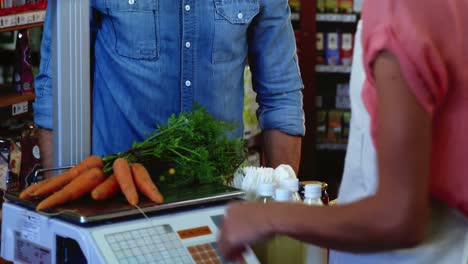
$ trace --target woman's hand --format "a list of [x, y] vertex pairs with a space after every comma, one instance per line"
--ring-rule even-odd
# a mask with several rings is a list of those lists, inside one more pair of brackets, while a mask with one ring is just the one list
[[223, 256], [229, 259], [238, 259], [246, 249], [246, 246], [250, 245], [254, 242], [268, 238], [272, 231], [271, 225], [267, 216], [272, 214], [267, 213], [268, 209], [268, 205], [257, 203], [234, 203], [228, 206], [220, 231], [220, 235], [218, 241], [219, 250]]

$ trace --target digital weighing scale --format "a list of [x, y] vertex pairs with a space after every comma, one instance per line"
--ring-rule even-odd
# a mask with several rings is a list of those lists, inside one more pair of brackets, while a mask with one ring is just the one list
[[[230, 263], [220, 256], [216, 242], [219, 226], [228, 201], [243, 198], [244, 192], [227, 186], [215, 186], [209, 185], [190, 189], [160, 190], [165, 196], [165, 204], [155, 205], [147, 200], [140, 201], [140, 207], [149, 217], [143, 217], [142, 213], [128, 204], [123, 197], [113, 200], [101, 202], [83, 200], [60, 207], [49, 213], [64, 211], [59, 215], [53, 216], [35, 211], [36, 202], [20, 200], [17, 193], [6, 193], [6, 201], [3, 205], [1, 256], [16, 263], [165, 263]], [[259, 263], [253, 252], [249, 249], [237, 263]]]

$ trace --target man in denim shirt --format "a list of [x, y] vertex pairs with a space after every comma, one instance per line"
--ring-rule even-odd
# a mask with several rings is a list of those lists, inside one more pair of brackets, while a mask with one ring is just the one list
[[[298, 67], [293, 30], [290, 21], [290, 11], [287, 0], [214, 0], [198, 1], [192, 0], [176, 1], [154, 0], [91, 0], [93, 15], [91, 24], [95, 32], [92, 45], [94, 49], [94, 76], [92, 112], [92, 152], [100, 156], [129, 149], [133, 141], [140, 141], [153, 131], [158, 123], [164, 123], [171, 114], [191, 110], [194, 102], [202, 104], [217, 118], [242, 124], [243, 94], [243, 73], [247, 57], [252, 70], [254, 88], [258, 95], [257, 100], [260, 106], [257, 114], [264, 136], [267, 165], [274, 166], [284, 163], [291, 164], [297, 172], [300, 158], [301, 137], [305, 132], [302, 105], [302, 84]], [[40, 127], [41, 147], [44, 166], [51, 166], [52, 126], [52, 90], [50, 56], [51, 38], [51, 19], [48, 11], [42, 45], [40, 73], [36, 79], [35, 123]], [[241, 136], [243, 128], [239, 128], [234, 136]]]

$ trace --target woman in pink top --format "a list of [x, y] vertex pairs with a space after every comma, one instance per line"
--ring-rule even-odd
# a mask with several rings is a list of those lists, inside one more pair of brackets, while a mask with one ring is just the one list
[[[235, 204], [228, 209], [219, 240], [221, 250], [226, 257], [235, 257], [249, 244], [276, 234], [285, 234], [321, 246], [341, 251], [332, 251], [331, 263], [468, 263], [468, 203], [451, 194], [458, 192], [468, 192], [468, 63], [468, 0], [366, 0], [364, 4], [362, 44], [363, 48], [363, 66], [367, 77], [361, 93], [365, 108], [370, 116], [368, 126], [361, 130], [351, 125], [351, 134], [365, 142], [366, 135], [373, 144], [361, 148], [350, 142], [346, 162], [348, 167], [356, 167], [356, 156], [362, 156], [357, 165], [364, 169], [369, 166], [366, 161], [377, 167], [374, 173], [361, 178], [358, 170], [344, 176], [343, 182], [348, 182], [340, 190], [340, 205], [333, 207], [309, 207], [298, 204]], [[367, 155], [374, 146], [377, 156]], [[366, 118], [355, 114], [353, 109], [353, 118]], [[357, 189], [360, 194], [348, 195]]]

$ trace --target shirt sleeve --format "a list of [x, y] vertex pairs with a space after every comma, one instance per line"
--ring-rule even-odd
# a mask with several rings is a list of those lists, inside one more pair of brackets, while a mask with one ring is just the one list
[[303, 86], [298, 65], [294, 32], [290, 20], [290, 10], [287, 0], [261, 1], [260, 12], [255, 18], [250, 26], [248, 39], [249, 51], [249, 62], [252, 72], [253, 89], [257, 92], [257, 100], [259, 107], [257, 114], [260, 126], [263, 130], [276, 129], [291, 135], [304, 135], [305, 133], [302, 90]]
[[52, 16], [51, 5], [49, 4], [46, 11], [46, 15], [44, 23], [42, 40], [41, 45], [41, 53], [40, 70], [35, 79], [35, 89], [36, 97], [33, 105], [34, 109], [34, 120], [35, 124], [43, 128], [52, 129], [53, 127], [53, 111], [52, 72], [51, 51], [52, 41], [51, 37], [52, 33]]
[[375, 80], [373, 74], [373, 64], [375, 60], [382, 51], [387, 51], [393, 54], [399, 62], [402, 73], [412, 92], [425, 110], [431, 115], [434, 111], [444, 100], [448, 87], [448, 76], [443, 54], [443, 44], [438, 34], [435, 16], [441, 16], [445, 14], [439, 14], [437, 0], [419, 1], [404, 1], [382, 0], [380, 1], [365, 1], [363, 12], [363, 33], [362, 40], [364, 52], [364, 66], [370, 87], [375, 87]]

